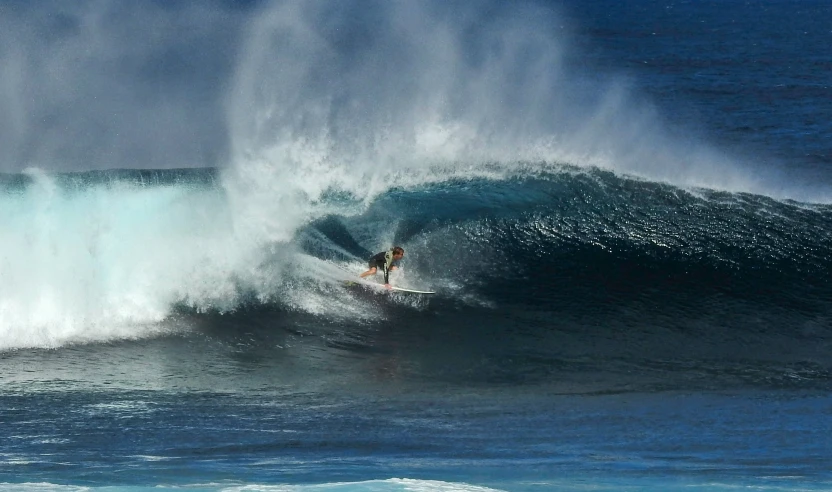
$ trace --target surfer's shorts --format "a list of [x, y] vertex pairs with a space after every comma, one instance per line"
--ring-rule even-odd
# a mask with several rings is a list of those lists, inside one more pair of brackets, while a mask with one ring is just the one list
[[371, 259], [368, 264], [370, 269], [375, 268], [379, 269], [383, 271], [385, 262], [383, 261], [379, 262], [372, 259]]

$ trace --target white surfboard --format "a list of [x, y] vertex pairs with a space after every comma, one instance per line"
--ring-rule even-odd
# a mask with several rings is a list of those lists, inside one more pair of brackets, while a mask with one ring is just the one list
[[[343, 281], [346, 286], [358, 284], [380, 289], [384, 289], [383, 284], [366, 280], [361, 278], [352, 278]], [[406, 293], [430, 295], [435, 294], [435, 291], [427, 291], [403, 288], [393, 286], [391, 290]], [[339, 265], [334, 265], [339, 268], [339, 269], [352, 275], [353, 273]]]
[[[378, 283], [365, 281], [344, 281], [345, 286], [356, 285], [361, 285], [365, 286], [370, 287], [377, 290], [386, 290], [383, 285]], [[435, 291], [427, 291], [403, 288], [394, 286], [389, 290], [398, 292], [407, 293], [429, 295], [435, 294]]]
[[410, 289], [402, 288], [393, 286], [392, 289], [393, 291], [410, 293], [419, 294], [427, 294], [425, 295], [435, 294], [435, 292], [433, 291], [426, 291]]

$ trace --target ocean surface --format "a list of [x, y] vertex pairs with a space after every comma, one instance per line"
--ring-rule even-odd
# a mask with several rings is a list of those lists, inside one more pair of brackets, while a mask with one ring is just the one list
[[[206, 161], [140, 166], [141, 152], [102, 151], [114, 165], [60, 165], [72, 152], [35, 153], [39, 147], [23, 137], [0, 176], [0, 491], [373, 491], [832, 490], [832, 49], [832, 3], [818, 0], [661, 0], [564, 2], [249, 2], [208, 5], [238, 17], [228, 69], [208, 84], [220, 93], [227, 136]], [[65, 74], [91, 66], [70, 41], [103, 18], [139, 30], [114, 2], [61, 11], [55, 34], [69, 59]], [[365, 270], [368, 257], [397, 244], [407, 251], [393, 284], [437, 291], [430, 297], [344, 283]], [[145, 26], [167, 57], [151, 68], [159, 91], [182, 91], [166, 78], [178, 63], [173, 38], [162, 35], [180, 3]], [[58, 109], [42, 123], [44, 147], [78, 128], [64, 125]], [[24, 27], [43, 19], [11, 3], [0, 8]], [[195, 72], [201, 74], [214, 46], [200, 46]], [[108, 50], [116, 65], [133, 51]], [[86, 133], [107, 131], [81, 118]], [[24, 87], [6, 74], [3, 88]]]

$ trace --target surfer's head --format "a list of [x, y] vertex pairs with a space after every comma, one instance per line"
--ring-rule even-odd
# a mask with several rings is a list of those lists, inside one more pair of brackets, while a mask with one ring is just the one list
[[404, 255], [404, 249], [398, 246], [397, 246], [393, 248], [392, 252], [395, 259], [401, 259]]

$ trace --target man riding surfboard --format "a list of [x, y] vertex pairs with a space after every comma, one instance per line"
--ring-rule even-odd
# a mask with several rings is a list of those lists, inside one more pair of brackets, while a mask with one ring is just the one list
[[404, 257], [404, 249], [395, 245], [392, 249], [378, 253], [369, 259], [369, 269], [360, 275], [360, 279], [377, 273], [378, 268], [381, 268], [384, 274], [385, 289], [393, 289], [389, 282], [389, 273], [399, 267], [395, 264]]

